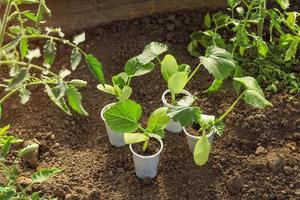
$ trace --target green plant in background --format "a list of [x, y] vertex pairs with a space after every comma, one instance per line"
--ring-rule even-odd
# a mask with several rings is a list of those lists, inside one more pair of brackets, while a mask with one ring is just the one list
[[200, 138], [197, 142], [194, 149], [194, 160], [197, 165], [201, 166], [205, 164], [208, 160], [211, 149], [211, 145], [208, 138], [207, 138], [206, 134], [211, 132], [221, 137], [223, 134], [225, 127], [225, 125], [223, 121], [228, 114], [233, 110], [239, 101], [243, 98], [246, 103], [254, 107], [262, 109], [268, 106], [273, 106], [268, 100], [266, 100], [263, 92], [256, 80], [252, 77], [247, 76], [247, 77], [238, 78], [234, 78], [234, 80], [242, 84], [242, 87], [245, 88], [233, 103], [226, 111], [225, 113], [218, 118], [212, 115], [200, 114], [196, 122], [200, 124], [200, 128], [198, 132], [202, 133]]
[[5, 181], [4, 185], [0, 185], [0, 200], [35, 200], [50, 199], [55, 200], [52, 198], [42, 198], [38, 192], [35, 192], [29, 195], [29, 190], [31, 190], [33, 186], [44, 182], [61, 172], [63, 171], [58, 168], [52, 168], [48, 169], [44, 168], [39, 170], [31, 175], [30, 182], [27, 186], [22, 185], [19, 180], [20, 170], [20, 162], [22, 158], [32, 152], [37, 150], [38, 146], [39, 145], [35, 144], [29, 145], [22, 149], [18, 151], [14, 159], [9, 155], [12, 144], [21, 143], [23, 141], [13, 136], [7, 135], [6, 133], [11, 126], [8, 125], [0, 129], [0, 171], [3, 176]]
[[239, 66], [236, 70], [234, 75], [242, 76], [242, 68], [245, 73], [251, 74], [256, 77], [258, 81], [266, 86], [266, 90], [277, 92], [280, 87], [280, 83], [286, 86], [290, 93], [296, 93], [300, 91], [300, 83], [299, 78], [296, 74], [292, 72], [292, 68], [300, 64], [299, 60], [296, 56], [300, 40], [300, 28], [297, 22], [297, 17], [299, 17], [299, 13], [295, 11], [289, 11], [289, 0], [276, 0], [281, 9], [273, 8], [267, 8], [267, 0], [228, 0], [230, 14], [219, 12], [215, 13], [212, 17], [208, 14], [205, 16], [204, 23], [206, 31], [199, 31], [195, 32], [190, 35], [191, 41], [189, 44], [188, 49], [191, 55], [198, 57], [201, 55], [199, 51], [201, 46], [207, 49], [212, 45], [225, 49], [231, 53]]
[[[104, 78], [101, 67], [101, 64], [93, 55], [85, 53], [78, 45], [85, 40], [85, 34], [83, 33], [74, 37], [73, 42], [64, 38], [64, 35], [60, 28], [52, 28], [46, 27], [44, 31], [40, 26], [44, 23], [44, 15], [51, 16], [51, 12], [44, 0], [7, 0], [5, 1], [0, 1], [0, 6], [5, 5], [5, 10], [0, 25], [0, 57], [1, 77], [0, 88], [3, 95], [0, 99], [0, 113], [2, 113], [2, 106], [6, 100], [14, 94], [19, 93], [22, 105], [29, 101], [31, 93], [29, 87], [35, 85], [44, 85], [45, 91], [53, 102], [68, 115], [71, 115], [70, 107], [79, 114], [88, 115], [81, 103], [82, 97], [78, 89], [86, 85], [86, 81], [75, 79], [67, 80], [67, 78], [79, 65], [83, 56], [93, 74], [104, 85]], [[56, 58], [57, 43], [68, 45], [71, 48], [73, 48], [70, 58], [70, 69], [63, 67], [56, 73], [54, 69]], [[36, 14], [29, 10], [21, 10], [20, 5], [29, 3], [39, 5]], [[38, 47], [31, 49], [31, 40], [46, 40], [45, 44], [42, 49]], [[4, 69], [5, 65], [9, 70]], [[66, 104], [67, 99], [69, 106]]]
[[107, 110], [104, 115], [105, 119], [112, 130], [119, 132], [126, 133], [124, 134], [125, 144], [132, 144], [137, 143], [144, 142], [143, 149], [144, 153], [147, 149], [150, 138], [155, 138], [162, 139], [164, 136], [164, 129], [168, 124], [170, 119], [167, 115], [168, 108], [162, 107], [155, 110], [150, 116], [146, 128], [143, 128], [139, 122], [138, 122], [140, 118], [142, 113], [142, 109], [140, 105], [131, 100], [127, 99], [128, 100], [121, 101], [117, 103]]
[[124, 72], [119, 73], [119, 74], [112, 77], [112, 81], [113, 85], [105, 84], [100, 84], [96, 87], [100, 90], [106, 93], [116, 96], [119, 101], [125, 100], [129, 98], [132, 93], [132, 89], [130, 85], [132, 78], [144, 75], [150, 72], [155, 68], [155, 64], [152, 61], [161, 54], [167, 51], [169, 49], [166, 45], [156, 42], [151, 42], [150, 44], [146, 45], [143, 51], [140, 55], [134, 57], [127, 61], [124, 68]]
[[210, 46], [207, 50], [206, 55], [200, 57], [200, 61], [199, 63], [191, 73], [191, 71], [189, 66], [185, 64], [178, 65], [176, 60], [173, 56], [168, 54], [164, 58], [161, 63], [161, 72], [168, 85], [172, 98], [172, 107], [169, 111], [169, 116], [175, 121], [179, 121], [182, 126], [186, 126], [196, 119], [199, 114], [199, 109], [193, 105], [196, 97], [189, 96], [185, 96], [180, 100], [176, 102], [176, 95], [181, 93], [185, 87], [192, 78], [200, 68], [202, 66], [206, 68], [215, 78], [215, 80], [206, 92], [214, 92], [218, 90], [224, 79], [230, 76], [236, 69], [236, 65], [230, 53], [223, 49], [215, 46]]

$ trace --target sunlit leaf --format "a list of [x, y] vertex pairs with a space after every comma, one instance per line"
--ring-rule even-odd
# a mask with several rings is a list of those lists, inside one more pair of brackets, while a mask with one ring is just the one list
[[25, 86], [19, 89], [19, 95], [21, 99], [21, 104], [26, 104], [30, 99], [31, 93]]
[[159, 126], [162, 129], [164, 129], [168, 124], [170, 120], [170, 117], [167, 115], [168, 109], [167, 107], [163, 107], [156, 109], [150, 116], [148, 120], [147, 127], [147, 129], [151, 127]]
[[211, 18], [209, 14], [209, 13], [205, 16], [204, 20], [204, 24], [206, 29], [209, 29], [211, 26]]
[[49, 169], [43, 168], [39, 170], [31, 176], [32, 182], [35, 183], [41, 183], [46, 181], [50, 178], [62, 172], [63, 170], [59, 168], [51, 168]]
[[164, 58], [161, 63], [161, 72], [163, 77], [167, 82], [171, 76], [176, 73], [178, 69], [178, 65], [176, 60], [175, 57], [169, 54], [167, 54]]
[[27, 68], [21, 68], [18, 72], [16, 76], [14, 77], [13, 78], [10, 82], [8, 86], [7, 90], [11, 90], [16, 88], [23, 84], [26, 80], [28, 75], [28, 71]]
[[85, 32], [84, 32], [80, 34], [75, 36], [73, 40], [73, 43], [77, 45], [85, 41]]
[[80, 63], [82, 58], [82, 54], [79, 52], [78, 48], [74, 48], [72, 51], [71, 56], [71, 62], [70, 60], [71, 64], [71, 68], [73, 71], [76, 70], [77, 67]]
[[142, 133], [125, 133], [124, 136], [124, 140], [126, 144], [133, 144], [143, 142], [148, 139], [148, 136]]
[[281, 7], [281, 8], [285, 10], [289, 8], [290, 2], [289, 4], [289, 0], [276, 0], [277, 2]]
[[142, 53], [138, 56], [137, 57], [140, 63], [145, 64], [149, 63], [151, 61], [161, 54], [167, 51], [168, 49], [167, 45], [160, 43], [156, 42], [152, 42], [146, 46], [145, 47]]
[[171, 92], [175, 94], [177, 94], [181, 93], [188, 82], [188, 73], [186, 72], [177, 72], [170, 77], [168, 81], [168, 87]]
[[82, 97], [81, 95], [73, 85], [69, 85], [67, 92], [67, 96], [68, 102], [71, 108], [78, 113], [85, 116], [88, 116], [88, 114], [82, 105]]
[[28, 44], [28, 39], [26, 38], [22, 38], [20, 42], [20, 49], [21, 59], [23, 60], [27, 54], [29, 45]]
[[30, 61], [34, 58], [39, 58], [41, 55], [40, 49], [38, 48], [37, 48], [33, 50], [28, 50], [28, 55], [27, 53], [26, 58]]
[[258, 52], [261, 57], [264, 58], [266, 57], [268, 51], [268, 47], [267, 43], [260, 38], [257, 40], [258, 46]]
[[199, 166], [203, 166], [208, 160], [210, 153], [211, 149], [211, 145], [206, 135], [204, 133], [199, 140], [197, 142], [195, 146], [194, 153], [194, 158], [195, 164]]
[[39, 145], [37, 144], [33, 144], [26, 146], [26, 147], [19, 151], [19, 157], [21, 158], [25, 156], [34, 151], [38, 151]]
[[105, 84], [104, 73], [103, 74], [102, 64], [92, 55], [90, 54], [86, 56], [86, 61], [88, 64], [89, 68], [91, 72], [101, 84]]
[[48, 40], [45, 45], [44, 48], [44, 65], [47, 65], [52, 66], [54, 62], [56, 53], [56, 45], [54, 41], [52, 40]]
[[133, 101], [131, 100], [124, 100], [126, 101], [122, 101], [115, 104], [111, 107], [104, 113], [104, 117], [107, 123], [111, 129], [117, 132], [124, 133], [126, 132], [130, 133], [135, 131], [138, 127], [139, 126], [138, 121], [141, 116], [142, 112], [141, 106]]
[[150, 72], [155, 68], [155, 64], [151, 62], [144, 64], [140, 63], [137, 57], [135, 57], [127, 61], [127, 62], [125, 66], [125, 71], [129, 77], [140, 76], [146, 74]]

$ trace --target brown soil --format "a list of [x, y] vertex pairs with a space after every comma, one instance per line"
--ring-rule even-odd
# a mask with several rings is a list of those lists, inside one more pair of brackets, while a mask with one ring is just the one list
[[145, 152], [143, 152], [143, 144], [145, 143], [140, 143], [134, 144], [133, 143], [132, 148], [134, 151], [135, 152], [140, 155], [146, 156], [150, 156], [155, 154], [159, 151], [161, 147], [160, 143], [156, 140], [155, 139], [151, 139], [149, 142], [148, 146]]
[[200, 128], [200, 125], [195, 123], [190, 126], [186, 127], [186, 131], [190, 134], [196, 136], [200, 136], [199, 132], [198, 132]]
[[[300, 95], [296, 96], [291, 100], [287, 94], [266, 94], [267, 98], [273, 103], [275, 107], [262, 110], [254, 109], [241, 102], [226, 120], [227, 126], [224, 137], [215, 139], [209, 162], [204, 167], [198, 167], [194, 164], [192, 155], [189, 151], [184, 134], [166, 134], [164, 141], [164, 149], [161, 155], [157, 177], [150, 183], [141, 182], [135, 175], [132, 155], [128, 147], [120, 148], [115, 148], [109, 144], [103, 121], [100, 117], [100, 110], [107, 104], [116, 101], [113, 97], [99, 92], [96, 88], [97, 83], [90, 73], [86, 66], [82, 65], [74, 76], [88, 81], [89, 85], [83, 90], [84, 106], [91, 115], [85, 118], [77, 115], [67, 116], [54, 106], [43, 92], [43, 87], [37, 87], [33, 88], [31, 101], [25, 106], [20, 105], [17, 95], [5, 105], [5, 116], [0, 125], [11, 123], [12, 127], [10, 132], [19, 136], [26, 140], [37, 139], [41, 145], [38, 167], [46, 167], [61, 166], [65, 171], [47, 183], [34, 187], [35, 191], [41, 190], [43, 194], [56, 196], [60, 200], [64, 199], [87, 200], [157, 199], [187, 199], [191, 200], [206, 199], [218, 200], [235, 199], [272, 199], [300, 199]], [[113, 75], [122, 71], [124, 65], [128, 59], [140, 53], [145, 45], [152, 41], [165, 42], [169, 45], [170, 53], [174, 54], [180, 63], [187, 63], [194, 66], [198, 63], [198, 59], [192, 58], [186, 51], [189, 34], [194, 30], [199, 30], [202, 17], [206, 12], [205, 8], [197, 11], [187, 11], [154, 16], [136, 20], [120, 22], [95, 28], [88, 32], [84, 49], [95, 54], [102, 61], [107, 79]], [[211, 95], [202, 93], [212, 81], [212, 77], [202, 69], [187, 86], [187, 90], [191, 92], [198, 97], [197, 104], [208, 114], [221, 114], [232, 102], [236, 97], [230, 84], [224, 86], [222, 91]], [[153, 110], [161, 105], [161, 95], [166, 89], [165, 81], [161, 78], [160, 69], [156, 68], [155, 72], [133, 79], [132, 84], [134, 90], [132, 98], [143, 105], [144, 116], [148, 116]], [[71, 49], [60, 46], [57, 66], [68, 66]], [[34, 170], [24, 169], [24, 176], [28, 176]]]

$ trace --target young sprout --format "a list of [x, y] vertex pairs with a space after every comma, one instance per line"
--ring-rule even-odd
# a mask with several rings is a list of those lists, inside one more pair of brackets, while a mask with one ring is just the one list
[[144, 75], [150, 72], [155, 68], [155, 64], [152, 61], [161, 54], [167, 51], [168, 47], [162, 43], [152, 42], [146, 46], [141, 54], [132, 58], [125, 63], [124, 72], [119, 73], [119, 74], [112, 77], [112, 85], [106, 84], [100, 84], [96, 87], [100, 90], [104, 92], [115, 96], [120, 101], [128, 99], [132, 93], [132, 89], [130, 85], [132, 78]]
[[222, 137], [224, 130], [225, 126], [223, 122], [225, 118], [235, 107], [239, 101], [242, 97], [248, 105], [262, 109], [268, 106], [273, 106], [267, 99], [266, 101], [264, 94], [261, 89], [257, 82], [253, 77], [248, 76], [246, 77], [238, 78], [234, 78], [234, 80], [240, 83], [244, 86], [245, 90], [241, 93], [233, 103], [227, 110], [227, 111], [216, 120], [215, 116], [201, 114], [199, 118], [198, 117], [198, 122], [201, 128], [200, 127], [199, 132], [203, 132], [200, 138], [197, 142], [194, 149], [194, 160], [196, 164], [200, 166], [204, 165], [207, 161], [211, 150], [211, 145], [206, 135], [208, 131], [218, 135]]
[[223, 80], [230, 76], [235, 68], [235, 63], [230, 53], [223, 49], [219, 48], [215, 46], [213, 46], [208, 49], [205, 57], [200, 57], [200, 61], [196, 68], [191, 72], [190, 67], [185, 64], [178, 65], [176, 60], [173, 56], [168, 54], [164, 58], [161, 63], [161, 71], [163, 78], [167, 81], [169, 89], [171, 93], [173, 107], [169, 111], [169, 116], [175, 121], [179, 121], [182, 126], [186, 126], [194, 121], [199, 115], [200, 111], [197, 107], [193, 106], [196, 97], [186, 96], [177, 102], [176, 99], [176, 95], [181, 93], [184, 89], [187, 84], [197, 72], [202, 65], [216, 78], [212, 85], [207, 91], [209, 92], [213, 92], [218, 90], [222, 84]]
[[122, 132], [126, 134], [124, 134], [125, 144], [132, 144], [137, 143], [144, 142], [143, 149], [144, 153], [146, 151], [149, 143], [150, 138], [154, 138], [161, 139], [164, 137], [164, 129], [168, 124], [170, 119], [167, 115], [168, 108], [163, 107], [156, 109], [150, 116], [146, 128], [143, 128], [141, 124], [138, 122], [140, 118], [142, 113], [142, 109], [140, 105], [131, 100], [127, 99], [128, 100], [121, 101], [117, 103], [107, 110], [104, 115], [106, 121], [112, 130], [118, 132]]

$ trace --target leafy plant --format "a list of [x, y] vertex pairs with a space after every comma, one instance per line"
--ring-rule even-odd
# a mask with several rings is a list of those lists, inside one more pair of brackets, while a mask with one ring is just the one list
[[137, 143], [144, 142], [143, 149], [144, 153], [147, 149], [150, 138], [157, 138], [162, 139], [164, 136], [164, 129], [168, 124], [170, 119], [167, 115], [168, 108], [164, 107], [159, 108], [154, 111], [150, 116], [148, 120], [147, 127], [143, 128], [141, 124], [138, 122], [140, 118], [142, 113], [142, 109], [140, 105], [131, 100], [127, 99], [128, 100], [121, 101], [115, 104], [110, 108], [104, 114], [105, 119], [111, 129], [117, 132], [126, 133], [124, 134], [125, 144], [132, 144]]
[[[42, 183], [61, 172], [63, 171], [58, 168], [52, 168], [48, 169], [46, 168], [40, 169], [36, 172], [31, 175], [30, 182], [27, 186], [22, 185], [19, 179], [20, 177], [20, 162], [22, 158], [32, 152], [37, 150], [38, 146], [39, 145], [35, 144], [29, 145], [22, 149], [18, 151], [14, 160], [9, 156], [10, 150], [12, 145], [23, 141], [16, 137], [5, 134], [10, 129], [10, 124], [0, 129], [0, 169], [1, 173], [5, 179], [5, 184], [2, 186], [0, 186], [0, 199], [11, 200], [38, 200], [47, 199], [40, 197], [39, 192], [35, 192], [31, 194], [28, 193], [34, 185]], [[55, 199], [51, 198], [46, 198], [49, 199]]]
[[247, 77], [238, 78], [234, 78], [235, 81], [241, 83], [244, 89], [231, 106], [227, 109], [225, 113], [218, 118], [212, 115], [200, 114], [196, 122], [200, 124], [200, 128], [198, 132], [202, 133], [200, 138], [197, 142], [194, 149], [194, 160], [196, 164], [200, 166], [204, 165], [207, 161], [211, 150], [211, 145], [206, 135], [209, 131], [222, 137], [225, 127], [223, 121], [228, 114], [233, 110], [239, 101], [243, 98], [246, 103], [254, 107], [262, 109], [268, 106], [273, 106], [268, 100], [266, 100], [263, 92], [256, 80], [252, 77], [247, 76]]
[[167, 51], [169, 49], [166, 45], [156, 42], [151, 42], [150, 44], [146, 45], [143, 51], [140, 55], [134, 57], [127, 61], [124, 68], [124, 72], [119, 73], [119, 74], [112, 77], [112, 85], [106, 84], [100, 84], [96, 87], [100, 90], [106, 93], [116, 96], [119, 101], [125, 100], [129, 98], [132, 93], [132, 89], [130, 85], [132, 78], [144, 75], [151, 72], [155, 68], [155, 64], [152, 61], [161, 54]]
[[[64, 38], [64, 34], [60, 28], [53, 28], [47, 27], [43, 30], [41, 26], [44, 22], [45, 15], [51, 16], [51, 12], [44, 0], [8, 0], [6, 1], [1, 1], [0, 4], [5, 6], [5, 10], [0, 25], [0, 67], [7, 66], [9, 74], [4, 75], [5, 70], [2, 69], [0, 87], [2, 96], [0, 100], [0, 109], [2, 112], [2, 106], [6, 100], [14, 94], [19, 93], [22, 105], [29, 101], [31, 93], [29, 87], [35, 85], [44, 85], [45, 91], [53, 102], [62, 110], [69, 115], [71, 115], [70, 107], [79, 114], [84, 115], [88, 115], [82, 104], [82, 97], [78, 89], [85, 86], [88, 82], [76, 79], [67, 80], [72, 71], [76, 70], [82, 59], [83, 56], [91, 71], [97, 78], [100, 83], [104, 84], [105, 81], [103, 76], [101, 63], [92, 55], [85, 52], [79, 46], [85, 39], [85, 34], [83, 33], [74, 37], [73, 42]], [[63, 67], [58, 72], [54, 72], [56, 57], [57, 43], [65, 44], [73, 49], [70, 58], [70, 69]], [[21, 4], [37, 4], [38, 8], [36, 14], [29, 10], [21, 10]], [[46, 40], [42, 50], [40, 47], [33, 48], [32, 41], [37, 40]], [[68, 101], [69, 107], [66, 101]]]
[[[299, 60], [296, 56], [300, 40], [300, 29], [297, 20], [300, 14], [296, 11], [289, 11], [289, 0], [276, 0], [281, 8], [267, 8], [267, 0], [228, 0], [228, 10], [232, 13], [218, 12], [212, 15], [207, 14], [204, 20], [206, 31], [199, 31], [195, 32], [190, 35], [191, 41], [188, 46], [188, 50], [190, 54], [197, 57], [201, 56], [200, 47], [207, 49], [213, 45], [225, 49], [230, 52], [237, 63], [243, 70], [236, 68], [238, 75], [242, 77], [244, 72], [256, 76], [259, 82], [266, 84], [266, 89], [274, 92], [278, 92], [278, 88], [280, 81], [288, 88], [290, 93], [295, 93], [299, 92], [300, 84], [299, 78], [292, 71], [292, 67], [300, 65]], [[221, 81], [216, 81], [217, 85]]]
[[217, 91], [222, 84], [224, 79], [230, 76], [236, 69], [236, 65], [230, 53], [223, 49], [215, 46], [212, 46], [207, 49], [206, 55], [200, 57], [200, 62], [191, 73], [190, 67], [186, 64], [178, 65], [176, 60], [173, 56], [169, 54], [165, 56], [161, 63], [161, 72], [168, 85], [172, 98], [172, 107], [170, 108], [169, 115], [173, 120], [180, 122], [182, 126], [186, 126], [198, 117], [200, 112], [198, 108], [193, 105], [196, 97], [186, 96], [177, 102], [176, 99], [176, 95], [181, 93], [190, 80], [194, 76], [201, 66], [203, 66], [216, 78], [212, 85], [208, 88], [207, 92], [212, 92]]

